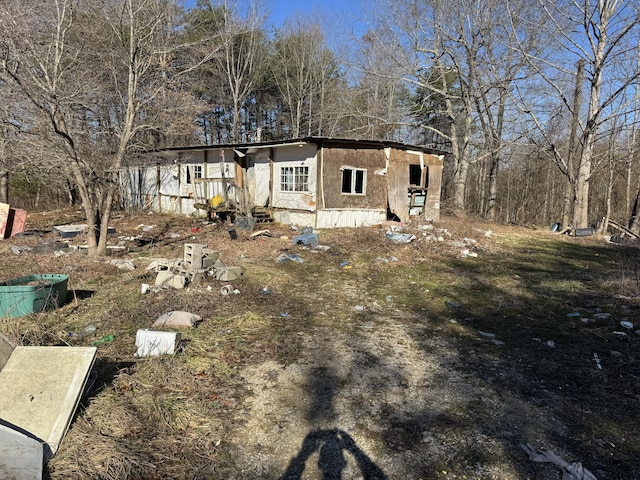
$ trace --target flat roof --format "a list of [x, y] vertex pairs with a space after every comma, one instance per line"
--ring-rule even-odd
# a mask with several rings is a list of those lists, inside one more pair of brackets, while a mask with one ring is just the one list
[[232, 149], [241, 151], [247, 149], [252, 149], [271, 148], [281, 146], [289, 146], [299, 144], [314, 144], [318, 147], [341, 147], [379, 149], [390, 147], [405, 150], [414, 150], [429, 154], [440, 155], [446, 155], [446, 152], [425, 146], [406, 144], [400, 142], [380, 140], [368, 140], [312, 136], [288, 140], [278, 140], [265, 142], [245, 143], [235, 143], [169, 147], [149, 150], [144, 153], [149, 154], [155, 154], [162, 156], [175, 153], [216, 149]]

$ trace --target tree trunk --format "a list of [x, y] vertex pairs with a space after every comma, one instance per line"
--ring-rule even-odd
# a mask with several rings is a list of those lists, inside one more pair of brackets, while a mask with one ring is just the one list
[[0, 203], [9, 203], [9, 171], [0, 171]]

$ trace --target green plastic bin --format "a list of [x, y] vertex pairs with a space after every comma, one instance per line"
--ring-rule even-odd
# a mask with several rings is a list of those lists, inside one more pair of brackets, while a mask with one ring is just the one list
[[35, 274], [14, 279], [4, 282], [0, 282], [0, 317], [18, 317], [57, 308], [66, 302], [68, 276], [60, 274]]

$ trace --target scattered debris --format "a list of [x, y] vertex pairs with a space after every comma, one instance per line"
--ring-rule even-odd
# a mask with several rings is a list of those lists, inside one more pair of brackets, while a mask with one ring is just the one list
[[258, 292], [261, 295], [269, 295], [272, 293], [272, 289], [268, 287], [263, 287], [259, 289]]
[[244, 268], [227, 266], [219, 257], [219, 252], [208, 248], [206, 244], [186, 243], [184, 247], [183, 258], [170, 260], [165, 258], [155, 258], [146, 270], [155, 270], [157, 274], [155, 285], [159, 287], [168, 287], [178, 289], [184, 288], [189, 284], [194, 284], [207, 276], [214, 276], [217, 280], [226, 281], [232, 281], [241, 277], [244, 273]]
[[0, 410], [2, 417], [0, 424], [0, 478], [42, 479], [43, 463], [56, 453], [73, 417], [88, 380], [96, 355], [96, 347], [28, 346], [15, 346], [0, 334]]
[[143, 295], [149, 292], [150, 288], [150, 285], [145, 283], [144, 283], [142, 284], [141, 285], [141, 294], [143, 294]]
[[270, 237], [272, 236], [270, 230], [266, 229], [264, 230], [256, 231], [250, 235], [250, 238], [265, 237]]
[[[87, 232], [87, 224], [69, 224], [67, 225], [58, 225], [53, 227], [53, 232], [57, 235], [63, 238], [72, 238]], [[115, 228], [111, 227], [108, 227], [108, 233], [112, 234], [116, 232]]]
[[318, 234], [312, 233], [307, 233], [303, 234], [292, 236], [292, 243], [297, 246], [304, 245], [308, 245], [314, 247], [320, 244], [319, 243]]
[[456, 302], [447, 300], [445, 303], [446, 306], [453, 309], [457, 309], [462, 307], [462, 305]]
[[479, 329], [478, 334], [484, 337], [491, 338], [495, 338], [496, 336], [495, 334], [487, 332], [481, 331]]
[[35, 274], [13, 279], [0, 284], [0, 317], [19, 317], [33, 313], [38, 313], [50, 309], [57, 308], [66, 302], [67, 294], [68, 275], [59, 274]]
[[173, 354], [177, 349], [181, 338], [180, 334], [176, 332], [156, 331], [145, 329], [139, 329], [136, 334], [136, 344], [137, 348], [136, 357], [157, 356], [165, 354]]
[[628, 330], [632, 330], [634, 328], [634, 324], [632, 322], [628, 321], [621, 321], [620, 324], [622, 327]]
[[25, 252], [31, 251], [32, 250], [30, 247], [26, 246], [12, 246], [11, 249], [12, 253], [19, 255]]
[[52, 254], [57, 251], [63, 251], [69, 249], [69, 245], [67, 243], [58, 241], [51, 241], [47, 242], [40, 242], [33, 248], [33, 252], [37, 254]]
[[386, 231], [385, 238], [393, 243], [398, 244], [410, 243], [416, 239], [415, 235], [407, 233], [399, 233], [390, 231]]
[[551, 450], [547, 450], [538, 454], [530, 444], [521, 444], [521, 448], [528, 454], [531, 461], [542, 463], [548, 462], [556, 465], [562, 470], [562, 480], [597, 480], [595, 476], [588, 470], [582, 466], [581, 462], [569, 464]]
[[185, 311], [170, 311], [159, 316], [152, 325], [152, 328], [173, 327], [193, 327], [198, 322], [202, 320], [201, 316]]
[[113, 259], [108, 262], [108, 263], [122, 270], [127, 270], [132, 271], [136, 269], [136, 268], [132, 260], [128, 259]]
[[276, 261], [280, 263], [282, 262], [293, 261], [298, 263], [302, 263], [305, 261], [301, 257], [296, 254], [291, 254], [283, 253], [277, 257]]
[[600, 359], [597, 353], [594, 353], [593, 355], [595, 363], [596, 363], [597, 368], [601, 370], [602, 368]]
[[566, 313], [566, 317], [571, 318], [577, 318], [581, 317], [581, 313], [577, 312]]
[[111, 334], [108, 334], [93, 342], [92, 343], [91, 345], [94, 346], [101, 345], [99, 344], [109, 343], [115, 340], [115, 335]]
[[9, 238], [24, 231], [24, 229], [26, 222], [27, 214], [26, 210], [13, 208], [8, 204], [4, 203], [0, 203], [0, 239]]

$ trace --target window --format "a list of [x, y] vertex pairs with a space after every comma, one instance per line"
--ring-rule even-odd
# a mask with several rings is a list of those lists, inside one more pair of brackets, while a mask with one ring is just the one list
[[409, 185], [413, 187], [426, 188], [428, 187], [428, 167], [426, 166], [422, 170], [419, 164], [409, 164]]
[[413, 186], [422, 186], [422, 170], [419, 165], [413, 164], [409, 164], [409, 184]]
[[366, 174], [367, 170], [348, 167], [342, 167], [342, 187], [341, 191], [343, 194], [360, 195], [364, 195], [366, 192]]
[[292, 192], [307, 192], [309, 189], [308, 184], [309, 170], [309, 166], [299, 166], [297, 167], [281, 167], [281, 191]]
[[192, 184], [191, 168], [193, 168], [193, 178], [202, 178], [202, 165], [194, 165], [193, 167], [187, 166], [186, 169], [186, 184]]

